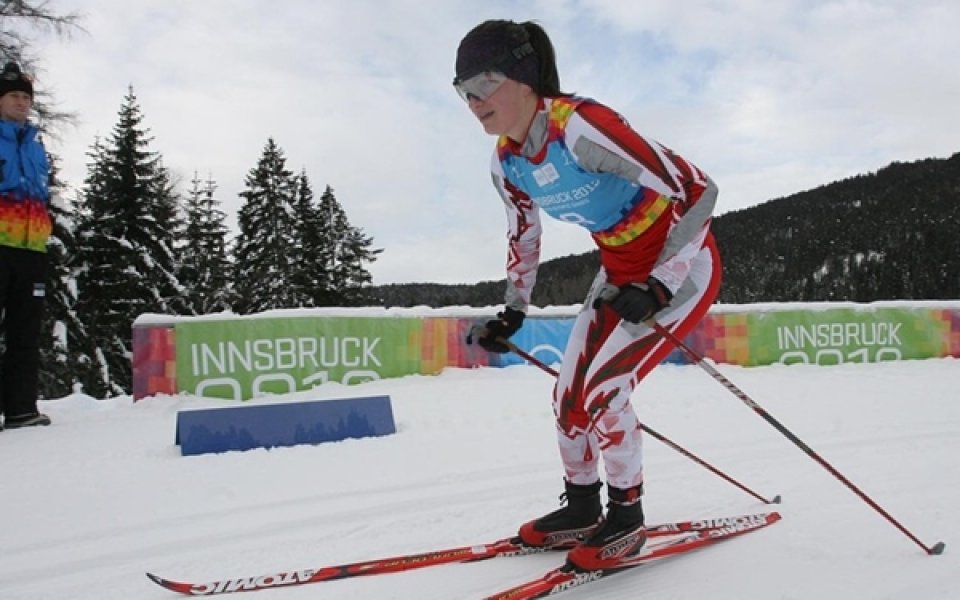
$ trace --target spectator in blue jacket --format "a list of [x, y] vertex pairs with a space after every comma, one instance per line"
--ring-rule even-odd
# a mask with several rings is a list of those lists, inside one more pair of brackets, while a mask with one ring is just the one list
[[37, 409], [40, 339], [48, 269], [47, 242], [53, 226], [48, 212], [49, 192], [49, 166], [46, 152], [38, 136], [38, 129], [29, 121], [34, 95], [32, 78], [22, 72], [18, 64], [9, 61], [0, 73], [0, 309], [5, 348], [0, 364], [0, 413], [4, 418], [0, 430], [50, 424], [50, 418]]

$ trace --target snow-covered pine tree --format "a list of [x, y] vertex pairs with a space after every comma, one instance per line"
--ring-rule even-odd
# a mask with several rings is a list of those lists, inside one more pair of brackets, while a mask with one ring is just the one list
[[246, 314], [277, 308], [291, 308], [299, 305], [292, 292], [290, 281], [297, 253], [297, 245], [294, 206], [297, 193], [297, 179], [286, 167], [286, 160], [282, 150], [270, 137], [256, 166], [248, 172], [245, 182], [245, 190], [239, 193], [244, 202], [238, 212], [238, 224], [239, 232], [234, 245], [234, 288], [236, 295], [234, 309], [237, 313]]
[[58, 160], [51, 156], [51, 200], [49, 207], [53, 228], [48, 244], [49, 276], [46, 297], [43, 331], [45, 338], [41, 344], [40, 395], [44, 398], [56, 398], [72, 393], [73, 384], [83, 379], [80, 374], [89, 370], [90, 363], [85, 354], [85, 328], [78, 318], [75, 309], [76, 294], [75, 281], [71, 267], [76, 245], [73, 233], [71, 216], [65, 208], [66, 204], [62, 197], [64, 187], [58, 176]]
[[217, 188], [215, 181], [210, 177], [205, 181], [201, 181], [196, 171], [184, 201], [183, 209], [185, 226], [178, 246], [179, 266], [179, 280], [184, 289], [187, 311], [192, 314], [206, 314], [231, 309], [231, 264], [227, 251], [227, 240], [228, 228], [225, 223], [226, 213], [220, 210], [220, 203], [213, 194]]
[[89, 155], [92, 159], [84, 185], [78, 197], [77, 225], [75, 231], [77, 242], [77, 315], [86, 326], [91, 345], [90, 358], [99, 369], [92, 381], [84, 381], [85, 392], [95, 396], [129, 393], [132, 381], [131, 325], [143, 313], [177, 314], [185, 311], [182, 288], [177, 280], [173, 250], [177, 228], [177, 202], [168, 171], [164, 168], [159, 154], [148, 150], [150, 142], [137, 99], [131, 86], [120, 109], [119, 119], [106, 143], [97, 140]]
[[318, 211], [320, 224], [319, 228], [325, 241], [327, 250], [322, 255], [322, 260], [329, 261], [329, 271], [328, 284], [320, 306], [358, 306], [369, 304], [372, 300], [368, 293], [372, 278], [364, 265], [375, 261], [377, 255], [383, 250], [372, 248], [372, 237], [365, 235], [361, 229], [351, 225], [342, 206], [337, 200], [331, 187], [327, 186], [321, 197]]
[[330, 283], [330, 262], [327, 256], [330, 250], [324, 236], [323, 225], [308, 176], [303, 169], [297, 180], [297, 193], [295, 201], [297, 248], [297, 254], [290, 280], [293, 294], [300, 306], [316, 307], [329, 305], [324, 302]]
[[351, 226], [340, 247], [339, 272], [342, 282], [342, 298], [340, 304], [344, 306], [361, 306], [380, 303], [375, 300], [371, 287], [373, 277], [364, 265], [375, 261], [377, 256], [383, 249], [372, 249], [373, 237], [365, 234], [361, 228]]

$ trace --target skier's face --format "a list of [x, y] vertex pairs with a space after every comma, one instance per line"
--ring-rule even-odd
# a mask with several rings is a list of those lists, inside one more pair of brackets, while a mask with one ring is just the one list
[[506, 135], [515, 141], [522, 142], [525, 137], [537, 103], [537, 96], [529, 86], [507, 78], [486, 100], [470, 94], [467, 100], [470, 109], [483, 126], [486, 133], [499, 136]]
[[32, 107], [32, 97], [28, 93], [21, 91], [12, 91], [0, 96], [0, 118], [10, 121], [14, 121], [20, 123], [26, 122]]

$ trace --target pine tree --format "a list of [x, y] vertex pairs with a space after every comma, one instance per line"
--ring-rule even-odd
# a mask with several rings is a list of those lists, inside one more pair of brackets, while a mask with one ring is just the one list
[[290, 281], [292, 292], [298, 306], [316, 307], [325, 305], [324, 298], [329, 285], [330, 271], [330, 262], [326, 257], [329, 249], [323, 236], [323, 226], [318, 207], [314, 201], [314, 195], [307, 175], [304, 169], [298, 177], [297, 193], [295, 202], [297, 249], [295, 268]]
[[231, 265], [227, 251], [227, 237], [228, 229], [225, 223], [226, 213], [219, 209], [220, 203], [214, 196], [217, 186], [211, 178], [204, 182], [195, 173], [184, 203], [185, 226], [179, 245], [179, 280], [185, 291], [186, 311], [191, 314], [207, 314], [231, 309]]
[[127, 393], [131, 386], [131, 325], [143, 313], [179, 313], [185, 310], [182, 288], [177, 280], [173, 250], [177, 228], [177, 199], [159, 154], [148, 151], [150, 141], [136, 97], [131, 86], [121, 107], [119, 119], [106, 143], [96, 141], [89, 155], [92, 161], [78, 200], [76, 233], [77, 313], [87, 329], [90, 346], [87, 350], [89, 358], [98, 368], [96, 376], [83, 382], [86, 392], [96, 396]]
[[[36, 73], [37, 62], [32, 45], [35, 38], [34, 32], [51, 32], [57, 36], [64, 37], [80, 28], [81, 15], [77, 13], [57, 14], [46, 0], [36, 1], [21, 0], [13, 1], [5, 0], [0, 2], [0, 55], [5, 63], [9, 60], [19, 63], [25, 73]], [[48, 124], [58, 124], [72, 119], [72, 115], [56, 110], [50, 86], [46, 85], [38, 85], [35, 91], [33, 109], [37, 116], [41, 130], [49, 131]]]
[[51, 156], [51, 200], [49, 208], [53, 229], [48, 245], [48, 255], [50, 276], [46, 292], [43, 330], [45, 338], [41, 344], [40, 395], [45, 398], [61, 397], [72, 392], [73, 384], [79, 380], [78, 373], [83, 372], [88, 363], [83, 355], [85, 328], [74, 311], [76, 298], [73, 274], [70, 267], [70, 257], [75, 253], [75, 243], [70, 216], [63, 206], [62, 194], [64, 186], [57, 175], [58, 160]]
[[0, 2], [0, 53], [21, 63], [25, 55], [29, 53], [29, 36], [20, 31], [25, 25], [38, 30], [51, 30], [60, 35], [64, 35], [78, 26], [80, 17], [77, 13], [57, 14], [50, 11], [49, 2], [41, 1], [16, 0]]
[[265, 147], [256, 167], [250, 170], [245, 181], [246, 189], [239, 194], [245, 202], [238, 212], [239, 233], [234, 248], [234, 286], [236, 294], [235, 311], [242, 314], [277, 308], [294, 307], [298, 305], [289, 284], [290, 275], [295, 270], [291, 266], [291, 256], [296, 257], [297, 247], [294, 207], [297, 191], [297, 179], [285, 166], [286, 160], [283, 153], [271, 137]]
[[329, 273], [326, 286], [318, 303], [319, 306], [359, 306], [372, 302], [369, 287], [373, 278], [363, 265], [374, 262], [382, 249], [371, 249], [372, 238], [364, 234], [363, 230], [351, 225], [343, 208], [337, 200], [331, 187], [327, 186], [321, 198], [318, 212], [320, 224], [318, 228], [325, 240], [326, 250], [319, 256], [328, 266]]

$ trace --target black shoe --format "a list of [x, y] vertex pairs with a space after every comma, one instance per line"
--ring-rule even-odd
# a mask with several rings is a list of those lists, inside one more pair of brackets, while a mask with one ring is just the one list
[[567, 558], [570, 563], [581, 570], [588, 571], [615, 568], [638, 552], [646, 542], [646, 533], [640, 496], [642, 492], [642, 485], [634, 488], [624, 489], [609, 487], [610, 500], [606, 517], [598, 528], [582, 543], [569, 552]]
[[602, 506], [599, 493], [603, 483], [599, 482], [588, 485], [579, 485], [565, 482], [565, 493], [561, 495], [561, 500], [566, 499], [567, 505], [540, 518], [526, 523], [519, 529], [519, 536], [522, 542], [529, 546], [559, 549], [564, 548], [571, 548], [589, 536], [598, 526], [602, 513]]
[[4, 425], [7, 429], [14, 429], [35, 426], [47, 426], [51, 424], [51, 420], [47, 415], [40, 413], [35, 413], [33, 414], [23, 415], [15, 417], [8, 416], [5, 420]]

